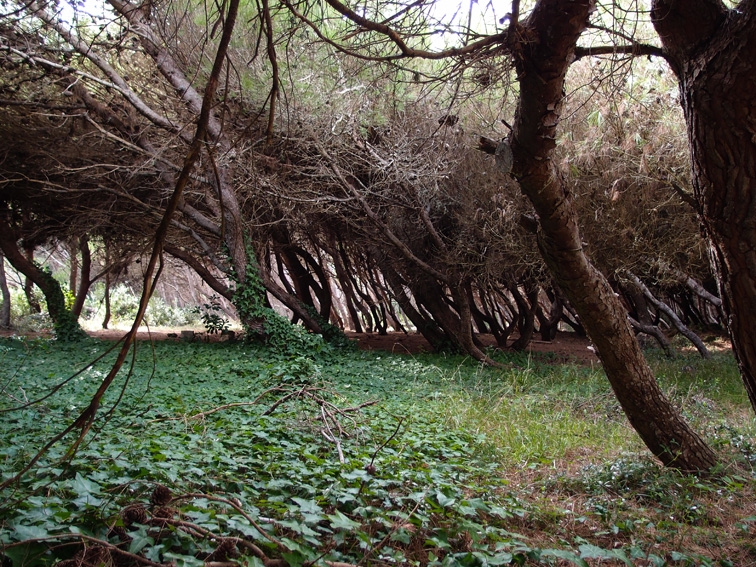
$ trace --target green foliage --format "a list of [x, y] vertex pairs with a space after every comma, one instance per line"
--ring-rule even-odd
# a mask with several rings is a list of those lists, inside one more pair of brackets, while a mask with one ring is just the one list
[[504, 359], [511, 366], [493, 379], [490, 374], [482, 372], [472, 378], [468, 387], [451, 392], [442, 401], [449, 423], [464, 429], [484, 432], [489, 443], [502, 453], [508, 464], [534, 466], [552, 462], [580, 448], [587, 448], [599, 455], [610, 456], [618, 446], [636, 450], [641, 449], [636, 436], [628, 427], [620, 406], [608, 388], [604, 374], [599, 369], [567, 365], [552, 366], [531, 358], [524, 354], [510, 354]]
[[335, 325], [324, 319], [320, 315], [314, 307], [307, 305], [305, 307], [309, 314], [317, 321], [323, 331], [321, 335], [326, 342], [332, 346], [339, 348], [356, 348], [356, 343], [352, 342], [346, 335], [342, 329]]
[[293, 325], [284, 317], [279, 314], [265, 303], [266, 291], [259, 275], [258, 267], [252, 252], [248, 250], [248, 259], [244, 283], [237, 283], [232, 301], [238, 312], [248, 340], [259, 340], [277, 352], [293, 354], [301, 352], [317, 352], [323, 348], [323, 342], [322, 337], [308, 333], [302, 326]]
[[66, 289], [63, 290], [65, 302], [65, 306], [68, 311], [72, 310], [75, 303], [76, 297], [75, 293], [70, 290]]
[[[175, 307], [166, 303], [163, 299], [154, 295], [150, 300], [145, 316], [145, 323], [154, 326], [170, 326], [174, 327], [198, 324], [199, 320], [195, 309]], [[136, 315], [139, 303], [139, 298], [129, 286], [120, 284], [110, 288], [111, 321], [116, 324], [121, 323], [131, 323]], [[97, 306], [88, 311], [87, 318], [91, 320], [100, 319], [104, 316], [104, 284], [97, 284], [90, 293], [91, 297], [90, 304]]]
[[50, 293], [46, 294], [47, 307], [49, 313], [57, 313], [53, 321], [53, 329], [57, 340], [68, 342], [78, 341], [88, 337], [80, 327], [78, 320], [67, 306], [66, 301], [66, 297], [59, 283], [53, 276], [49, 268], [38, 266], [41, 270], [47, 284], [51, 289]]
[[[755, 482], [742, 473], [711, 481], [664, 471], [633, 453], [582, 469], [577, 477], [555, 476], [554, 464], [582, 443], [601, 458], [599, 427], [564, 444], [533, 424], [553, 412], [562, 422], [606, 419], [622, 427], [600, 373], [590, 369], [550, 365], [519, 354], [506, 357], [512, 367], [506, 371], [483, 367], [464, 357], [429, 355], [410, 357], [365, 352], [328, 350], [292, 355], [250, 344], [159, 343], [153, 349], [140, 346], [123, 398], [108, 420], [68, 464], [60, 463], [66, 446], [55, 446], [19, 484], [0, 494], [0, 543], [15, 566], [47, 564], [76, 550], [57, 545], [80, 533], [116, 544], [121, 540], [113, 527], [124, 528], [129, 550], [151, 561], [199, 566], [217, 546], [213, 541], [178, 529], [155, 530], [160, 512], [149, 500], [156, 482], [173, 489], [172, 515], [220, 537], [241, 537], [295, 566], [316, 559], [357, 563], [361, 561], [447, 566], [594, 564], [598, 560], [623, 564], [640, 558], [658, 566], [671, 557], [640, 536], [651, 519], [639, 507], [629, 516], [624, 509], [631, 500], [676, 519], [656, 522], [655, 536], [686, 525], [706, 527], [713, 512], [704, 497], [721, 491], [734, 497]], [[47, 438], [78, 415], [100, 383], [115, 355], [111, 353], [39, 404], [4, 413], [0, 425], [0, 478], [5, 478], [21, 468]], [[17, 399], [38, 399], [107, 348], [90, 341], [82, 346], [14, 339], [0, 340], [0, 363], [9, 370], [2, 384], [1, 411], [18, 405]], [[533, 484], [534, 493], [579, 492], [588, 507], [581, 519], [546, 504], [528, 502], [524, 489], [515, 488], [504, 471], [518, 471], [524, 462], [526, 471], [552, 470], [549, 480]], [[566, 537], [538, 543], [528, 525], [556, 531], [565, 520], [600, 524], [596, 536]], [[483, 421], [483, 410], [489, 423], [519, 420], [521, 445], [540, 444], [538, 451], [514, 450], [511, 440]], [[712, 565], [715, 559], [671, 544], [679, 565]], [[745, 447], [754, 431], [728, 422], [727, 437]], [[286, 547], [273, 547], [230, 502], [236, 504]], [[124, 507], [143, 504], [147, 523], [125, 523]], [[122, 375], [102, 403], [110, 409], [127, 383]], [[323, 433], [325, 411], [339, 417], [340, 430], [331, 422], [330, 441]], [[615, 437], [617, 452], [635, 448], [629, 434]], [[747, 533], [755, 523], [745, 514], [737, 524]], [[481, 404], [475, 413], [465, 414], [464, 404]], [[572, 438], [572, 426], [565, 424], [561, 436]], [[49, 543], [27, 541], [51, 536]]]
[[193, 311], [198, 314], [208, 334], [219, 334], [230, 329], [230, 324], [227, 318], [222, 314], [223, 310], [217, 295], [212, 295], [208, 302], [203, 304], [201, 308], [197, 307]]

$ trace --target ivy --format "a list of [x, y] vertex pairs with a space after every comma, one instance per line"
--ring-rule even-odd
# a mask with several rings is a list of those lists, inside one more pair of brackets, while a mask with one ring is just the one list
[[304, 352], [320, 351], [323, 346], [323, 338], [310, 333], [300, 326], [293, 325], [284, 317], [279, 314], [265, 303], [266, 291], [259, 274], [259, 267], [252, 252], [248, 249], [247, 254], [248, 258], [244, 282], [239, 284], [237, 277], [235, 292], [232, 299], [242, 322], [248, 340], [259, 340], [275, 351], [293, 354]]
[[321, 316], [313, 306], [307, 305], [304, 307], [308, 312], [318, 323], [322, 330], [322, 337], [327, 343], [333, 346], [343, 348], [356, 348], [356, 343], [348, 338], [342, 329], [326, 320]]
[[[490, 397], [497, 410], [486, 412], [485, 419], [525, 430], [542, 416], [527, 399], [537, 396], [568, 423], [610, 394], [604, 376], [585, 369], [567, 371], [515, 354], [511, 370], [485, 368], [462, 357], [433, 355], [403, 356], [361, 351], [326, 351], [287, 357], [250, 343], [163, 343], [137, 350], [126, 391], [104, 427], [69, 462], [60, 462], [66, 447], [54, 446], [29, 474], [0, 494], [0, 561], [4, 567], [67, 565], [111, 565], [110, 560], [94, 552], [105, 547], [135, 553], [140, 562], [117, 559], [123, 567], [155, 563], [196, 566], [213, 562], [260, 567], [266, 562], [250, 552], [252, 543], [270, 558], [293, 567], [342, 563], [442, 567], [495, 567], [505, 565], [744, 565], [755, 519], [745, 505], [714, 527], [707, 520], [716, 502], [730, 502], [754, 491], [752, 473], [707, 479], [682, 476], [629, 456], [600, 466], [580, 468], [577, 461], [565, 477], [548, 458], [542, 467], [522, 468], [511, 459], [512, 442], [493, 445], [494, 439], [463, 414], [477, 398]], [[109, 347], [94, 340], [83, 347], [48, 341], [0, 338], [0, 361], [9, 371], [0, 401], [0, 478], [7, 478], [27, 463], [39, 445], [87, 404], [116, 355], [111, 353], [68, 382], [66, 378]], [[696, 538], [710, 537], [713, 528], [728, 543], [699, 555], [700, 547], [680, 549], [680, 529]], [[52, 384], [63, 385], [35, 407], [17, 407], [19, 395], [34, 399], [49, 393]], [[706, 389], [715, 402], [707, 406], [706, 418], [717, 424], [713, 408], [724, 401], [716, 389]], [[515, 419], [507, 404], [520, 399], [528, 415]], [[600, 405], [596, 431], [606, 431], [606, 410]], [[108, 391], [102, 403], [110, 407], [122, 393]], [[738, 417], [749, 407], [744, 397], [732, 413]], [[156, 494], [160, 483], [174, 496]], [[704, 390], [692, 385], [691, 400]], [[540, 443], [533, 433], [526, 442]], [[738, 383], [736, 371], [727, 382]]]
[[47, 267], [38, 266], [50, 292], [45, 295], [48, 307], [48, 311], [51, 315], [56, 314], [53, 318], [53, 327], [56, 339], [65, 342], [79, 341], [87, 337], [86, 333], [82, 330], [78, 322], [77, 318], [72, 312], [67, 304], [66, 296], [63, 291], [59, 283], [53, 276], [51, 270]]

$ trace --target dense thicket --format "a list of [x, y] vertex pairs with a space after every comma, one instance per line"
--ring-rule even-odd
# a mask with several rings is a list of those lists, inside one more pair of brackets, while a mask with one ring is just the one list
[[[279, 26], [270, 37], [278, 50], [279, 73], [288, 73], [286, 108], [268, 126], [270, 67], [249, 49], [261, 21], [254, 19], [237, 37], [221, 107], [216, 109], [216, 150], [204, 157], [173, 223], [166, 250], [191, 266], [220, 294], [233, 299], [233, 274], [245, 278], [250, 248], [267, 290], [315, 332], [327, 321], [355, 331], [418, 328], [436, 348], [464, 349], [484, 359], [474, 334], [492, 332], [502, 345], [525, 346], [536, 329], [548, 340], [563, 320], [582, 333], [581, 323], [543, 268], [534, 240], [521, 225], [520, 216], [531, 214], [508, 175], [498, 172], [493, 159], [476, 150], [479, 134], [507, 133], [499, 121], [508, 111], [490, 102], [506, 94], [511, 79], [506, 71], [489, 78], [483, 95], [480, 83], [491, 68], [473, 63], [462, 80], [464, 98], [444, 84], [431, 91], [412, 74], [391, 68], [371, 68], [310, 41], [299, 27]], [[7, 227], [28, 251], [43, 244], [77, 242], [81, 237], [96, 244], [103, 272], [145, 252], [180, 163], [185, 128], [197, 114], [196, 95], [178, 89], [201, 81], [203, 50], [212, 47], [201, 18], [187, 18], [189, 7], [174, 3], [158, 6], [146, 33], [137, 34], [141, 16], [116, 3], [121, 16], [110, 23], [81, 13], [71, 21], [54, 20], [52, 8], [41, 7], [5, 20], [6, 57], [3, 72], [3, 198], [8, 205]], [[719, 325], [717, 311], [684, 285], [687, 279], [710, 281], [693, 215], [672, 188], [684, 184], [684, 153], [669, 97], [653, 91], [669, 87], [661, 77], [626, 94], [577, 91], [570, 101], [573, 111], [562, 146], [594, 259], [624, 295], [641, 330], [672, 322], [644, 301], [623, 273], [637, 272], [690, 326]], [[589, 65], [574, 80], [590, 79]], [[644, 97], [648, 105], [635, 105], [630, 97]], [[440, 68], [417, 66], [425, 75]], [[119, 262], [104, 262], [104, 250]], [[82, 274], [80, 281], [90, 283], [94, 275]], [[308, 48], [309, 58], [295, 57]]]

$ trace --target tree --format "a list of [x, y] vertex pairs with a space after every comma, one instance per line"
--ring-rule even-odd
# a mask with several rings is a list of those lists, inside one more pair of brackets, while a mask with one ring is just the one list
[[[462, 57], [495, 44], [513, 60], [519, 84], [518, 104], [511, 132], [501, 151], [512, 153], [512, 161], [507, 166], [534, 207], [538, 218], [524, 220], [538, 235], [539, 249], [554, 279], [577, 312], [596, 347], [610, 382], [630, 422], [650, 449], [664, 464], [687, 470], [709, 470], [717, 462], [714, 453], [688, 425], [661, 391], [643, 356], [627, 319], [627, 313], [607, 281], [591, 264], [583, 249], [576, 212], [559, 170], [553, 159], [564, 96], [565, 78], [570, 65], [577, 57], [590, 54], [592, 50], [578, 49], [578, 40], [589, 25], [589, 17], [595, 6], [594, 1], [539, 0], [525, 19], [519, 19], [519, 2], [515, 0], [506, 31], [440, 54], [410, 47], [411, 40], [384, 23], [369, 20], [338, 0], [326, 0], [331, 7], [374, 36], [384, 36], [397, 53], [384, 55], [384, 59]], [[659, 53], [656, 49], [633, 44], [612, 49], [616, 52], [637, 52]]]
[[756, 182], [756, 152], [754, 120], [754, 101], [756, 97], [753, 80], [756, 69], [756, 1], [743, 0], [730, 10], [719, 0], [697, 0], [690, 2], [671, 0], [654, 0], [651, 17], [662, 41], [667, 59], [679, 80], [682, 105], [688, 128], [695, 205], [706, 233], [711, 242], [711, 254], [719, 276], [719, 282], [733, 347], [752, 407], [756, 410]]
[[717, 462], [713, 452], [685, 422], [663, 394], [645, 360], [627, 320], [627, 314], [604, 277], [592, 265], [584, 253], [575, 210], [570, 196], [552, 159], [564, 92], [565, 75], [574, 57], [578, 39], [587, 26], [593, 2], [568, 2], [561, 0], [540, 0], [521, 25], [513, 19], [513, 51], [520, 84], [519, 103], [510, 139], [513, 156], [513, 175], [517, 178], [524, 193], [532, 202], [538, 215], [539, 248], [556, 281], [578, 313], [596, 347], [608, 378], [630, 422], [652, 452], [666, 464], [690, 470], [707, 470]]
[[4, 255], [0, 252], [0, 291], [2, 294], [2, 303], [0, 306], [0, 329], [6, 329], [10, 328], [11, 322], [11, 296], [7, 281], [5, 270], [5, 260]]
[[[282, 66], [301, 57], [306, 38], [288, 16], [264, 1], [252, 19], [256, 45], [266, 44], [265, 71], [253, 77], [225, 68], [224, 90], [207, 110], [204, 150], [176, 206], [177, 217], [160, 223], [161, 248], [186, 262], [227, 298], [232, 293], [227, 278], [233, 273], [241, 285], [251, 267], [268, 290], [312, 330], [322, 330], [321, 318], [339, 319], [333, 307], [333, 269], [347, 276], [340, 286], [351, 302], [350, 317], [369, 317], [378, 329], [384, 329], [395, 302], [434, 345], [449, 345], [490, 363], [474, 332], [489, 329], [503, 346], [514, 325], [521, 329], [522, 347], [538, 322], [552, 329], [561, 314], [545, 317], [541, 301], [571, 313], [573, 325], [586, 330], [598, 348], [610, 380], [630, 420], [654, 453], [666, 464], [690, 470], [709, 469], [715, 457], [662, 394], [642, 356], [615, 290], [591, 263], [583, 245], [573, 196], [555, 159], [556, 136], [563, 108], [566, 73], [574, 60], [594, 54], [661, 54], [659, 49], [619, 35], [622, 44], [599, 47], [578, 45], [588, 27], [607, 32], [589, 16], [595, 5], [591, 1], [539, 0], [523, 19], [516, 1], [504, 27], [480, 36], [466, 29], [462, 45], [439, 51], [429, 50], [427, 20], [422, 3], [400, 8], [381, 2], [366, 12], [335, 0], [326, 0], [330, 8], [282, 2], [293, 16], [316, 31], [319, 59], [303, 60], [302, 85], [328, 73], [317, 64], [335, 61], [329, 99], [312, 102], [292, 87], [286, 113], [276, 114]], [[124, 213], [120, 228], [103, 214], [98, 229], [153, 234], [183, 157], [183, 150], [197, 142], [187, 133], [203, 107], [202, 82], [208, 71], [203, 52], [213, 43], [213, 24], [184, 17], [189, 7], [181, 2], [139, 5], [110, 0], [118, 23], [94, 36], [85, 28], [70, 27], [37, 2], [18, 7], [22, 20], [8, 35], [19, 94], [38, 77], [43, 91], [74, 99], [86, 112], [88, 149], [105, 148], [107, 158], [75, 168], [60, 167], [61, 160], [45, 160], [44, 176], [13, 178], [7, 198], [11, 208], [31, 210], [48, 221], [49, 235], [60, 239], [61, 195], [66, 195], [67, 211], [105, 209]], [[457, 140], [469, 141], [449, 112], [431, 117], [432, 104], [423, 105], [424, 81], [450, 85], [448, 104], [453, 104], [461, 88], [477, 94], [511, 71], [517, 79], [515, 119], [505, 142], [491, 144], [509, 164], [501, 174], [484, 176], [480, 160], [466, 160]], [[542, 265], [510, 267], [505, 241], [514, 234], [525, 243], [536, 240], [551, 275], [543, 278]], [[411, 93], [381, 105], [352, 93], [367, 88], [362, 76], [369, 73], [374, 97], [386, 86]], [[255, 99], [243, 85], [245, 78], [269, 86], [266, 100]], [[235, 71], [259, 60], [256, 48], [249, 59], [229, 51], [228, 59]], [[532, 204], [512, 203], [510, 173]], [[50, 205], [42, 212], [28, 194], [40, 186]], [[411, 58], [434, 62], [403, 68]], [[17, 111], [12, 118], [21, 126], [28, 117]], [[63, 116], [71, 119], [76, 111], [69, 102]], [[256, 119], [268, 113], [263, 127]], [[19, 169], [24, 156], [15, 152]], [[294, 64], [285, 70], [296, 77]], [[531, 229], [529, 240], [519, 234]]]
[[57, 338], [63, 340], [76, 340], [83, 338], [85, 334], [79, 325], [77, 319], [66, 306], [64, 296], [60, 284], [54, 279], [50, 273], [25, 257], [17, 245], [17, 238], [13, 229], [6, 218], [0, 218], [0, 250], [14, 268], [31, 280], [44, 293], [49, 315], [52, 320]]

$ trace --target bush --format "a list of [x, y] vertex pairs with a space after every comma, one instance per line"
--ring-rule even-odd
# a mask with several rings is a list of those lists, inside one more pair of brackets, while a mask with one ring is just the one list
[[[168, 304], [161, 298], [153, 296], [148, 306], [145, 316], [145, 323], [154, 326], [182, 326], [198, 324], [199, 320], [196, 312], [190, 308], [175, 307]], [[126, 285], [120, 284], [113, 287], [110, 292], [111, 320], [114, 324], [133, 321], [138, 309], [139, 297]], [[88, 298], [88, 305], [84, 311], [87, 320], [103, 319], [105, 310], [104, 301], [104, 284], [97, 284], [91, 291]]]

